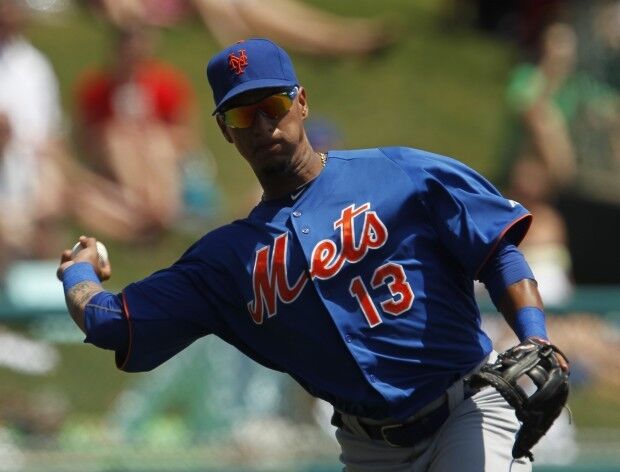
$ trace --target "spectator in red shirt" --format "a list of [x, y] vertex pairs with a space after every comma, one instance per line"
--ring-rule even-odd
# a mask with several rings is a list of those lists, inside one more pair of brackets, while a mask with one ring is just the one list
[[139, 29], [120, 31], [117, 48], [117, 55], [111, 68], [103, 68], [87, 71], [83, 76], [78, 86], [78, 102], [80, 118], [84, 124], [91, 126], [103, 125], [112, 120], [121, 118], [136, 119], [155, 119], [169, 124], [184, 123], [187, 119], [189, 103], [192, 91], [185, 77], [171, 66], [151, 57], [152, 51], [152, 39], [149, 33]]
[[103, 232], [112, 237], [123, 240], [141, 239], [169, 228], [178, 217], [182, 209], [182, 185], [181, 170], [184, 158], [199, 147], [193, 123], [193, 91], [182, 73], [152, 56], [153, 36], [143, 29], [134, 28], [119, 32], [114, 59], [110, 67], [87, 71], [79, 81], [77, 88], [77, 138], [84, 158], [97, 176], [87, 179], [89, 188], [83, 192], [87, 203], [81, 202], [76, 212], [90, 230]]

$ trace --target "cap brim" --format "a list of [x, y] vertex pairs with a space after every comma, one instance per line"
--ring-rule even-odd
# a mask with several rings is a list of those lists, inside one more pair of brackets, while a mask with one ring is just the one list
[[213, 115], [221, 111], [221, 109], [228, 101], [241, 94], [253, 90], [257, 90], [278, 87], [292, 87], [298, 85], [298, 84], [289, 80], [277, 79], [258, 79], [242, 83], [233, 88], [220, 100], [212, 114]]

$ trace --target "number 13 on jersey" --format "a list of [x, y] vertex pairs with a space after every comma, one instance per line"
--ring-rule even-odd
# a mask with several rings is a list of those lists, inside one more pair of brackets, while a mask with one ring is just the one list
[[[395, 316], [397, 316], [407, 311], [411, 308], [414, 298], [414, 294], [409, 283], [407, 281], [404, 269], [401, 264], [390, 263], [386, 263], [375, 270], [370, 281], [370, 287], [375, 290], [386, 283], [392, 297], [379, 303], [383, 312]], [[383, 321], [376, 305], [370, 294], [366, 285], [360, 276], [356, 276], [351, 282], [349, 288], [349, 292], [357, 301], [370, 327], [374, 327], [382, 323]]]

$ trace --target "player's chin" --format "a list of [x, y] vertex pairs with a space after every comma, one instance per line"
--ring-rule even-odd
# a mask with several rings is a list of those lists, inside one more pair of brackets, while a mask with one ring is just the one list
[[269, 160], [262, 163], [261, 168], [262, 173], [266, 175], [279, 176], [283, 176], [290, 173], [290, 163], [288, 159], [284, 157], [279, 157], [281, 158]]
[[254, 150], [254, 157], [261, 160], [268, 159], [274, 159], [284, 155], [286, 152], [285, 147], [283, 143], [279, 141], [274, 141], [258, 146]]
[[291, 159], [290, 154], [286, 153], [283, 146], [278, 145], [273, 147], [260, 149], [255, 152], [253, 158], [254, 163], [260, 167], [263, 171], [274, 170], [284, 171], [287, 169]]

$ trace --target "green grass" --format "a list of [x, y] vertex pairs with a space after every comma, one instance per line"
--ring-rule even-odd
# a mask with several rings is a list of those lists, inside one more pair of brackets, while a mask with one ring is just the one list
[[45, 406], [38, 402], [39, 394], [50, 395], [55, 398], [61, 398], [68, 406], [72, 414], [99, 414], [106, 410], [113, 402], [118, 392], [128, 383], [132, 381], [131, 377], [124, 374], [114, 368], [114, 353], [99, 350], [93, 347], [79, 344], [58, 346], [62, 362], [60, 366], [49, 374], [32, 376], [3, 369], [0, 377], [0, 398], [12, 405], [19, 405], [26, 410]]
[[614, 398], [608, 394], [604, 394], [595, 389], [582, 388], [571, 393], [569, 403], [577, 428], [583, 427], [616, 428], [620, 428], [620, 400], [617, 396]]

